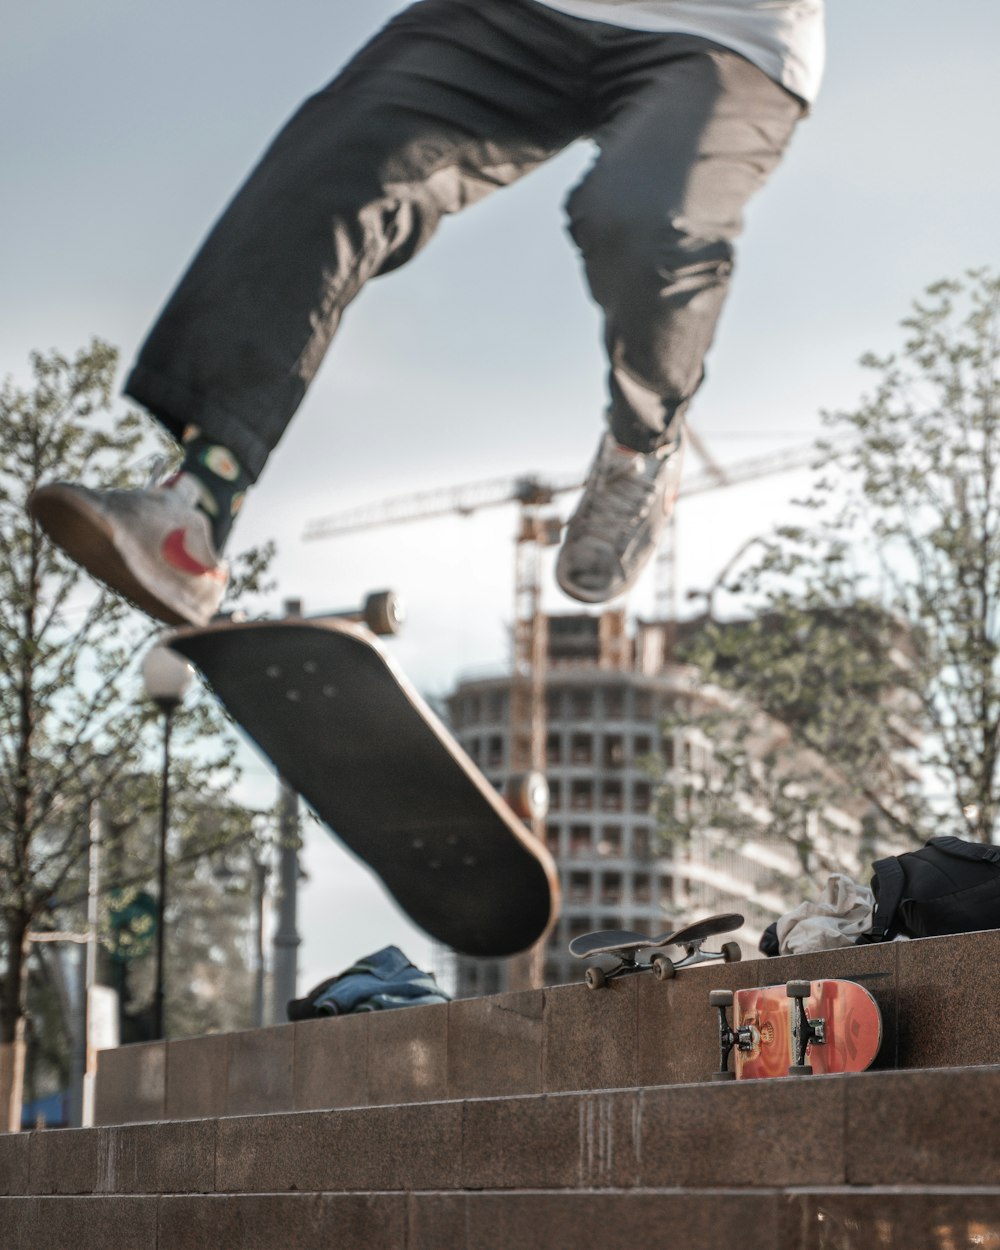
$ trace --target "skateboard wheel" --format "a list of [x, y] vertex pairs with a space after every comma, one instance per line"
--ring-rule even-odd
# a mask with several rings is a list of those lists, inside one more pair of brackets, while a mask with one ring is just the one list
[[709, 997], [709, 1003], [710, 1007], [731, 1007], [733, 1003], [733, 991], [725, 989], [710, 990]]
[[813, 1074], [813, 1067], [808, 1064], [798, 1065], [794, 1064], [789, 1066], [788, 1071], [788, 1075], [793, 1077], [800, 1076], [809, 1076]]
[[735, 941], [725, 942], [721, 948], [724, 962], [740, 962], [742, 959], [742, 950], [739, 944]]
[[513, 775], [505, 785], [505, 796], [512, 809], [520, 819], [529, 821], [543, 818], [547, 814], [549, 806], [549, 787], [544, 775], [536, 770]]
[[651, 966], [654, 977], [660, 981], [670, 980], [676, 976], [676, 968], [672, 961], [665, 955], [655, 955], [651, 960]]
[[812, 986], [810, 981], [791, 981], [786, 984], [786, 993], [787, 997], [804, 999], [809, 997], [812, 992]]
[[587, 986], [592, 990], [602, 989], [607, 986], [607, 977], [602, 968], [593, 965], [586, 970], [585, 979]]
[[719, 1071], [711, 1073], [711, 1081], [732, 1081], [736, 1079], [736, 1072], [729, 1070], [725, 1071]]
[[371, 631], [377, 635], [393, 635], [399, 632], [405, 617], [403, 606], [397, 595], [391, 591], [369, 593], [366, 599], [362, 611], [364, 622]]

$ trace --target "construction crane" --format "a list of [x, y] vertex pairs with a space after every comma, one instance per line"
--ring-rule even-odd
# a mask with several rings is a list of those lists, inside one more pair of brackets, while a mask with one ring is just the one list
[[[310, 521], [303, 536], [307, 540], [325, 539], [358, 531], [450, 515], [470, 516], [479, 510], [517, 504], [520, 510], [516, 547], [513, 677], [514, 683], [513, 703], [519, 709], [511, 724], [512, 750], [519, 771], [533, 770], [544, 757], [544, 728], [539, 718], [545, 663], [544, 619], [541, 612], [541, 550], [559, 542], [561, 523], [552, 505], [559, 496], [581, 490], [584, 483], [578, 476], [547, 479], [531, 473], [517, 478], [497, 478], [455, 487], [407, 494]], [[802, 445], [777, 453], [744, 459], [721, 466], [689, 428], [686, 436], [705, 466], [682, 482], [679, 497], [688, 497], [809, 465], [818, 457], [815, 444]], [[657, 559], [655, 615], [665, 620], [676, 617], [674, 582], [674, 536], [672, 526], [664, 537]]]
[[[544, 686], [547, 648], [546, 621], [541, 609], [541, 552], [559, 541], [562, 524], [553, 506], [557, 497], [580, 490], [584, 483], [578, 476], [548, 479], [532, 474], [515, 478], [497, 478], [450, 488], [413, 493], [341, 512], [309, 522], [303, 537], [307, 540], [322, 539], [359, 531], [448, 515], [468, 516], [483, 509], [518, 504], [520, 511], [516, 540], [515, 600], [511, 703], [511, 773], [545, 772]], [[741, 460], [724, 466], [716, 461], [689, 428], [686, 437], [703, 463], [703, 471], [688, 475], [678, 495], [686, 497], [809, 465], [818, 455], [814, 444], [798, 446], [778, 453]], [[656, 611], [665, 620], [677, 615], [673, 589], [673, 534], [668, 532], [658, 556]]]
[[[518, 504], [519, 520], [516, 536], [514, 626], [509, 722], [510, 747], [507, 792], [513, 806], [539, 839], [545, 840], [545, 802], [538, 800], [538, 781], [546, 772], [545, 692], [548, 645], [548, 621], [541, 609], [541, 552], [559, 542], [563, 524], [553, 504], [559, 496], [581, 490], [584, 484], [578, 476], [548, 479], [530, 473], [522, 477], [492, 479], [456, 487], [413, 493], [333, 514], [309, 523], [303, 536], [311, 541], [370, 529], [449, 515], [468, 516], [485, 509]], [[818, 457], [814, 443], [774, 454], [746, 459], [724, 466], [715, 461], [701, 441], [688, 429], [688, 441], [703, 463], [701, 472], [687, 475], [678, 497], [687, 497], [809, 465]], [[676, 617], [674, 581], [674, 532], [671, 524], [658, 552], [656, 579], [656, 613], [666, 621]], [[543, 944], [517, 958], [511, 966], [511, 987], [526, 988], [542, 984]]]
[[[449, 515], [468, 516], [482, 509], [517, 504], [534, 509], [550, 504], [559, 496], [582, 489], [584, 482], [579, 476], [547, 479], [530, 474], [516, 478], [504, 477], [448, 488], [413, 493], [343, 511], [309, 522], [303, 535], [304, 540], [323, 539], [353, 532]], [[815, 461], [818, 454], [814, 443], [767, 455], [743, 459], [724, 466], [711, 461], [711, 467], [690, 475], [681, 485], [678, 497], [686, 497], [807, 466]]]
[[[578, 476], [547, 479], [532, 473], [515, 478], [497, 478], [450, 488], [412, 493], [319, 518], [308, 524], [303, 536], [307, 540], [323, 539], [360, 531], [449, 515], [469, 516], [483, 509], [518, 504], [520, 513], [516, 539], [514, 624], [510, 730], [512, 774], [545, 773], [544, 687], [547, 649], [546, 620], [541, 610], [541, 552], [560, 540], [562, 523], [553, 506], [559, 496], [581, 490], [584, 483]], [[777, 453], [740, 460], [724, 466], [718, 463], [689, 428], [686, 437], [705, 467], [699, 472], [687, 475], [678, 497], [688, 497], [809, 465], [818, 457], [815, 444], [802, 445]], [[673, 534], [669, 531], [658, 554], [656, 611], [665, 620], [677, 615], [673, 589]]]

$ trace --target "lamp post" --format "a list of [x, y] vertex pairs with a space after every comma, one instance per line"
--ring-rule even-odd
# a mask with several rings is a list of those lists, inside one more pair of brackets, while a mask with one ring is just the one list
[[193, 674], [191, 666], [163, 643], [157, 643], [148, 652], [141, 666], [147, 696], [163, 714], [163, 737], [158, 854], [158, 887], [156, 929], [156, 967], [152, 1025], [152, 1040], [162, 1039], [165, 1035], [164, 1030], [164, 936], [167, 893], [167, 843], [169, 808], [169, 781], [170, 745], [173, 715], [189, 687]]
[[766, 539], [756, 536], [744, 542], [729, 559], [707, 590], [690, 589], [687, 593], [687, 599], [703, 599], [705, 603], [705, 618], [710, 623], [715, 621], [715, 598], [719, 590], [723, 588], [726, 579], [740, 559], [755, 545], [760, 545], [769, 551], [774, 550], [774, 545]]

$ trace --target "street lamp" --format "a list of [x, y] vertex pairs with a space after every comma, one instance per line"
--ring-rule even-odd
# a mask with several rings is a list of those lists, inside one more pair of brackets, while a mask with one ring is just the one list
[[754, 536], [744, 542], [730, 558], [715, 578], [708, 590], [689, 589], [687, 593], [687, 599], [703, 599], [705, 603], [705, 617], [708, 623], [715, 622], [715, 597], [724, 584], [726, 579], [740, 559], [754, 546], [759, 544], [769, 551], [774, 550], [774, 544], [765, 539], [758, 536]]
[[193, 677], [193, 668], [177, 654], [161, 642], [152, 647], [143, 660], [142, 673], [147, 696], [159, 709], [163, 716], [163, 746], [160, 800], [160, 814], [158, 856], [158, 888], [156, 934], [156, 975], [153, 1007], [152, 1036], [154, 1040], [164, 1038], [164, 936], [167, 888], [167, 837], [168, 829], [170, 744], [173, 714], [183, 699]]

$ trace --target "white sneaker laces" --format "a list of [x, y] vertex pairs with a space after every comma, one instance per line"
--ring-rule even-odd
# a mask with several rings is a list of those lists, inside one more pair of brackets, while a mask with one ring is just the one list
[[639, 452], [632, 457], [617, 464], [609, 458], [607, 463], [598, 466], [595, 482], [588, 483], [580, 511], [575, 519], [596, 537], [606, 541], [645, 518], [655, 500], [657, 484], [657, 475], [648, 476], [645, 471], [645, 457]]

